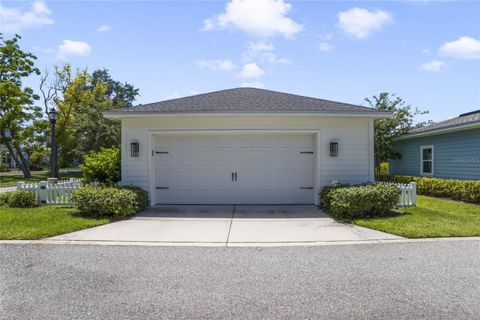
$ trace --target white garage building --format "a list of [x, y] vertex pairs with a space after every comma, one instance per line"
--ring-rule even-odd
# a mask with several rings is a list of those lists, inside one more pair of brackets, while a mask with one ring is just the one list
[[122, 184], [138, 185], [148, 191], [153, 204], [318, 204], [318, 194], [323, 186], [330, 185], [332, 180], [351, 183], [374, 181], [374, 170], [373, 120], [379, 118], [391, 117], [391, 113], [361, 106], [253, 88], [237, 88], [104, 112], [105, 117], [121, 121], [122, 133]]

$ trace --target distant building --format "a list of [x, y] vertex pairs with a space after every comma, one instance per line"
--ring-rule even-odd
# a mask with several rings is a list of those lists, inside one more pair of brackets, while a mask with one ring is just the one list
[[480, 180], [480, 110], [462, 114], [458, 117], [411, 130], [409, 133], [395, 140], [394, 149], [402, 155], [401, 159], [390, 161], [389, 174], [437, 177], [442, 178]]
[[1, 144], [0, 145], [0, 166], [2, 169], [6, 167], [10, 168], [9, 169], [18, 167], [14, 159], [11, 155], [8, 149], [5, 145]]

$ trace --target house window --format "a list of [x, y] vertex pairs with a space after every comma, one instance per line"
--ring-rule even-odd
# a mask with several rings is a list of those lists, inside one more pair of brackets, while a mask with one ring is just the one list
[[433, 175], [434, 163], [434, 149], [433, 145], [431, 146], [422, 146], [421, 149], [421, 172], [419, 172], [423, 175]]

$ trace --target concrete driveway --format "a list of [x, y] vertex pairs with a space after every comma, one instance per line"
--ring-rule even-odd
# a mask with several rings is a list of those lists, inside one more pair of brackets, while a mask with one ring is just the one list
[[159, 242], [169, 244], [225, 245], [236, 246], [262, 244], [286, 244], [337, 241], [385, 240], [402, 238], [397, 236], [353, 225], [336, 222], [316, 207], [312, 205], [216, 205], [164, 205], [147, 209], [132, 219], [49, 238], [53, 240], [103, 241], [140, 242]]

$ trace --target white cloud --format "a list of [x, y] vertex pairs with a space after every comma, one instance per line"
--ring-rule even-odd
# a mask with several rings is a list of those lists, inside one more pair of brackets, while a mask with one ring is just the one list
[[244, 65], [240, 73], [239, 74], [240, 77], [245, 78], [256, 78], [261, 76], [265, 73], [264, 72], [256, 63], [249, 63]]
[[258, 59], [264, 62], [275, 64], [286, 64], [290, 63], [290, 60], [286, 58], [278, 58], [274, 52], [275, 48], [272, 44], [264, 42], [249, 42], [247, 46], [247, 51], [243, 53], [242, 57], [244, 61], [249, 62]]
[[369, 37], [372, 32], [380, 30], [386, 25], [393, 21], [392, 15], [388, 12], [380, 10], [372, 11], [361, 8], [354, 8], [338, 13], [338, 27], [346, 33], [359, 39], [365, 39]]
[[445, 65], [445, 62], [438, 60], [435, 60], [428, 62], [421, 65], [421, 69], [428, 72], [437, 72], [443, 69]]
[[320, 42], [318, 46], [318, 49], [323, 52], [329, 52], [333, 50], [333, 45], [329, 44], [331, 43], [325, 42]]
[[243, 82], [241, 85], [241, 87], [252, 87], [257, 88], [264, 89], [265, 87], [264, 83], [263, 83], [259, 81], [254, 81], [252, 82]]
[[438, 51], [441, 56], [452, 58], [461, 59], [480, 59], [480, 41], [467, 36], [463, 36], [458, 39], [454, 41], [444, 43], [439, 49]]
[[292, 6], [282, 0], [232, 0], [225, 6], [225, 11], [211, 18], [205, 20], [202, 30], [206, 31], [216, 29], [237, 28], [257, 37], [271, 37], [280, 34], [287, 38], [292, 38], [304, 28], [299, 24], [287, 16]]
[[58, 58], [63, 59], [69, 56], [74, 56], [72, 55], [81, 56], [88, 56], [91, 52], [92, 48], [88, 43], [83, 41], [63, 40], [62, 45], [61, 43], [58, 47]]
[[218, 60], [213, 59], [215, 60], [199, 60], [195, 61], [196, 65], [202, 68], [207, 68], [216, 71], [231, 71], [235, 69], [236, 67], [234, 63], [230, 60], [222, 60], [216, 59]]
[[97, 32], [107, 32], [111, 30], [112, 28], [112, 27], [106, 24], [103, 24], [97, 28]]
[[29, 10], [26, 10], [18, 8], [6, 8], [0, 4], [0, 32], [5, 33], [17, 33], [27, 28], [53, 24], [54, 20], [50, 16], [52, 13], [43, 1], [35, 1]]

